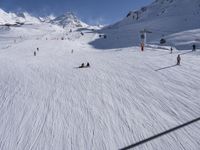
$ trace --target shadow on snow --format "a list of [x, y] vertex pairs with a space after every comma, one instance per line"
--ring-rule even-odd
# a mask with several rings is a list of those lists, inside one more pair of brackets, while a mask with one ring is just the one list
[[172, 66], [168, 66], [166, 67], [160, 68], [154, 71], [158, 71], [167, 69], [172, 68], [177, 66], [179, 65], [170, 65]]

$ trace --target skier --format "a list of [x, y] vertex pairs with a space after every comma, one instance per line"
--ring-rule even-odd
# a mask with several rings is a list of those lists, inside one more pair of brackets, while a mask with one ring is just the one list
[[88, 61], [86, 67], [90, 67], [90, 65]]
[[171, 55], [173, 52], [173, 48], [171, 46], [170, 53]]
[[37, 51], [39, 51], [39, 48], [37, 48]]
[[34, 51], [34, 56], [36, 56], [36, 51]]
[[177, 65], [180, 65], [181, 58], [179, 54], [177, 57]]
[[141, 51], [144, 51], [144, 43], [142, 41], [141, 46]]
[[196, 45], [194, 43], [193, 46], [191, 47], [193, 47], [192, 51], [196, 51]]
[[81, 66], [77, 67], [80, 68], [84, 68], [84, 63], [82, 63]]

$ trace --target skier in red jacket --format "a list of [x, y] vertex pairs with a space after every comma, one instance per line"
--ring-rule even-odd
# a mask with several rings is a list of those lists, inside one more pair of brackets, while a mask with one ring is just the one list
[[141, 43], [141, 51], [144, 51], [144, 43]]

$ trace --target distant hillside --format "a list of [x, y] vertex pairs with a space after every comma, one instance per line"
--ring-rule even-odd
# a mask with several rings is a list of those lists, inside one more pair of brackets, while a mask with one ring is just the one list
[[[148, 35], [147, 42], [159, 44], [160, 39], [170, 35], [176, 33], [184, 31], [196, 29], [200, 28], [200, 23], [199, 19], [200, 11], [200, 0], [156, 0], [151, 4], [147, 6], [143, 7], [139, 10], [134, 11], [130, 11], [125, 18], [120, 21], [101, 30], [101, 33], [107, 34], [108, 39], [106, 40], [100, 39], [90, 43], [97, 48], [112, 48], [127, 47], [135, 45], [139, 45], [140, 41], [140, 31], [145, 29], [153, 33]], [[176, 45], [172, 40], [169, 44]]]

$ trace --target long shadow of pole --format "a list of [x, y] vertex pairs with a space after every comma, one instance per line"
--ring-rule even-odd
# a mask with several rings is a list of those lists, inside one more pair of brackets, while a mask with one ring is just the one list
[[[179, 65], [172, 65], [170, 66], [164, 67], [156, 70], [154, 71], [158, 71], [170, 68], [177, 66]], [[195, 51], [190, 51], [188, 52], [182, 53], [179, 55], [184, 55], [189, 53], [193, 53]]]
[[154, 71], [158, 71], [171, 68], [179, 65], [172, 65], [170, 66], [164, 67], [156, 70]]
[[126, 150], [137, 147], [138, 146], [144, 144], [153, 140], [160, 137], [175, 131], [177, 130], [185, 127], [196, 122], [200, 121], [200, 117], [198, 118], [197, 118], [193, 120], [190, 121], [178, 126], [163, 132], [148, 138], [138, 142], [129, 146], [125, 147], [119, 150]]

